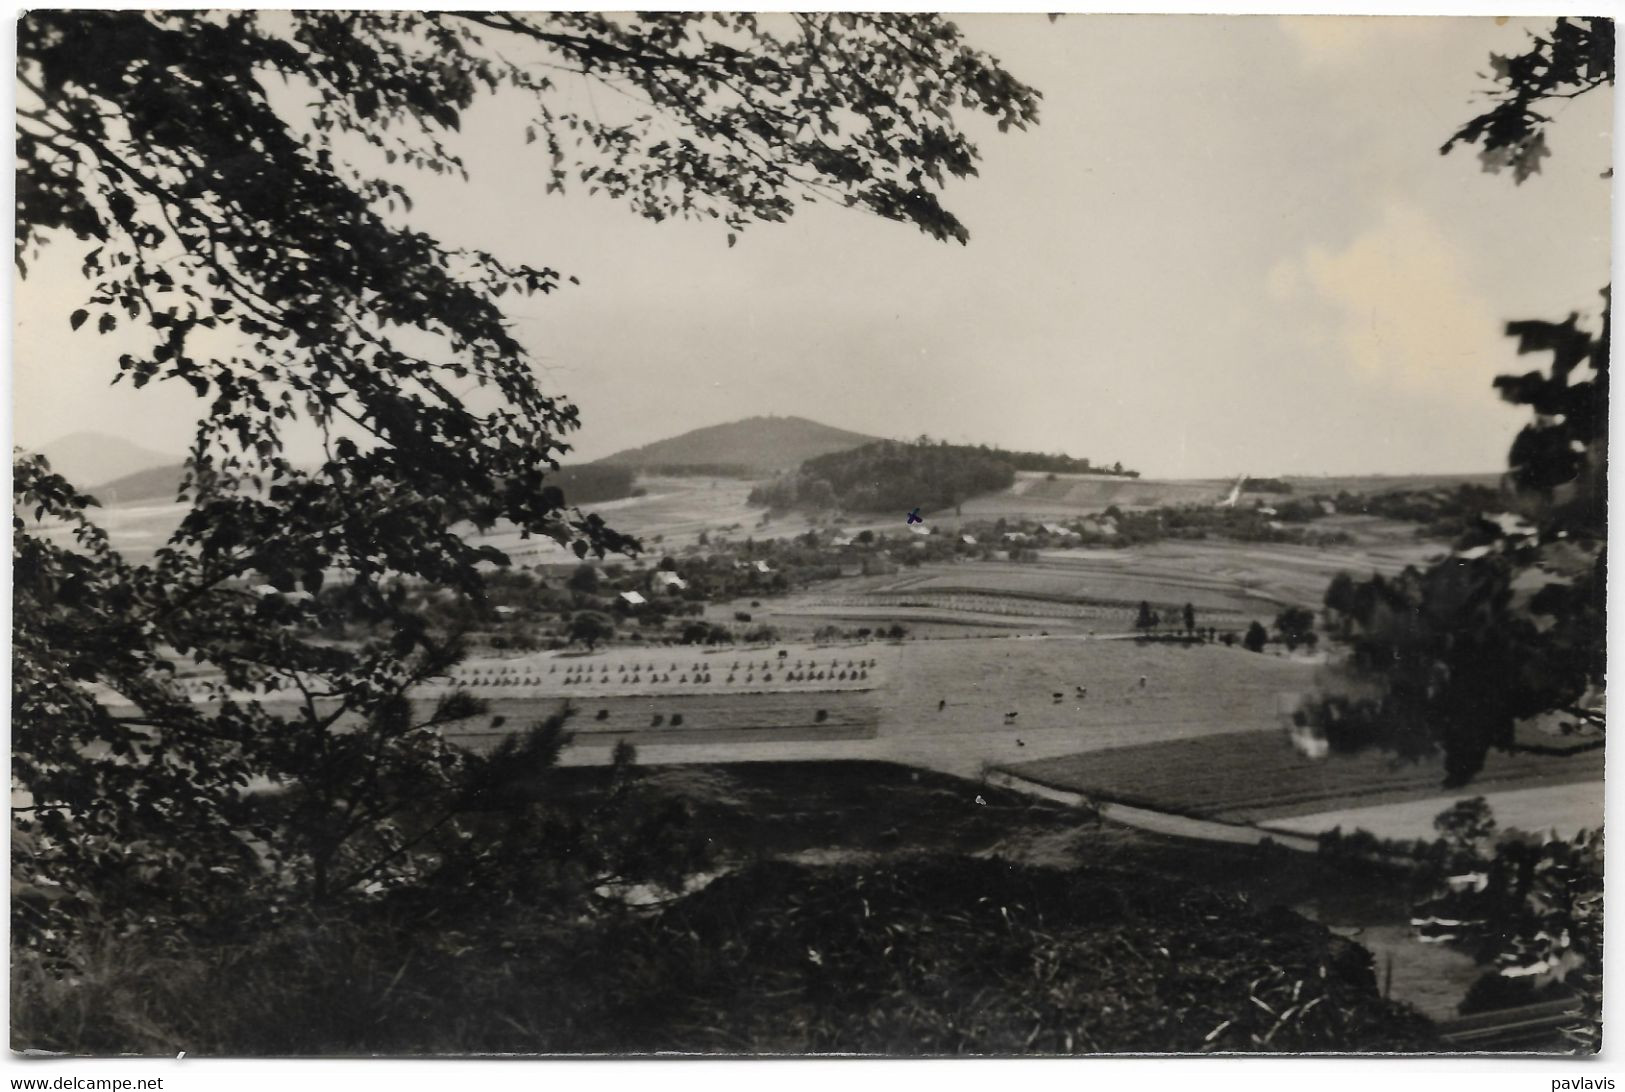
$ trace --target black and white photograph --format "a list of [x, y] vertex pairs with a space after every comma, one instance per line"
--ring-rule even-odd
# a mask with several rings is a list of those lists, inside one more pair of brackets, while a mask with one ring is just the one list
[[1539, 1055], [1528, 1089], [1593, 1074], [1602, 1038], [1608, 381], [1615, 30], [1607, 16], [181, 9], [113, 7], [15, 12], [15, 220], [12, 325], [10, 1050], [13, 1075], [151, 1077], [214, 1059], [1034, 1058], [1114, 1055]]

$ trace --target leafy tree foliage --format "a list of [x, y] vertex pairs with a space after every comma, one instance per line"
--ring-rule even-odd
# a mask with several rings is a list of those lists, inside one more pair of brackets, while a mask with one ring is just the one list
[[[622, 199], [643, 216], [717, 218], [730, 232], [792, 215], [798, 201], [830, 198], [962, 243], [969, 233], [937, 197], [947, 178], [973, 175], [977, 151], [954, 122], [959, 111], [985, 112], [1006, 128], [1034, 121], [1038, 96], [964, 41], [954, 24], [931, 16], [356, 12], [34, 11], [18, 22], [17, 261], [22, 272], [44, 246], [78, 246], [87, 289], [63, 327], [119, 335], [130, 350], [107, 362], [113, 383], [181, 382], [198, 393], [200, 414], [182, 491], [189, 506], [171, 540], [147, 566], [124, 561], [85, 515], [94, 502], [35, 460], [15, 468], [14, 776], [32, 798], [20, 814], [19, 871], [80, 893], [121, 891], [103, 912], [140, 914], [139, 900], [181, 891], [206, 917], [208, 887], [248, 884], [269, 867], [278, 892], [333, 894], [378, 874], [363, 860], [316, 875], [319, 858], [367, 842], [397, 864], [415, 854], [390, 805], [366, 803], [357, 786], [416, 788], [426, 779], [457, 800], [475, 767], [441, 743], [439, 727], [478, 711], [465, 697], [425, 703], [413, 696], [459, 656], [455, 640], [430, 628], [407, 588], [419, 582], [477, 599], [486, 569], [507, 559], [459, 532], [503, 522], [601, 556], [637, 544], [568, 505], [555, 477], [578, 411], [543, 390], [502, 309], [509, 298], [552, 293], [568, 280], [559, 271], [449, 244], [413, 227], [407, 181], [417, 172], [467, 177], [454, 136], [471, 107], [495, 95], [523, 105], [550, 163], [538, 189], [581, 184]], [[625, 117], [577, 110], [555, 84], [578, 76], [613, 91]], [[296, 465], [284, 447], [296, 421], [320, 434], [326, 459], [315, 470]], [[280, 785], [288, 806], [264, 810], [250, 785]], [[348, 626], [376, 636], [344, 644], [316, 637]], [[41, 521], [72, 529], [71, 548], [40, 532]]]
[[[1299, 720], [1316, 726], [1336, 751], [1376, 747], [1410, 758], [1443, 752], [1447, 786], [1465, 785], [1479, 772], [1490, 749], [1516, 750], [1518, 721], [1556, 711], [1571, 732], [1601, 732], [1606, 653], [1606, 493], [1608, 366], [1610, 342], [1609, 294], [1597, 330], [1586, 330], [1575, 314], [1560, 322], [1533, 320], [1506, 324], [1521, 353], [1551, 353], [1550, 370], [1499, 376], [1494, 385], [1504, 399], [1534, 412], [1510, 449], [1508, 480], [1515, 492], [1510, 512], [1485, 512], [1459, 541], [1455, 555], [1429, 568], [1358, 582], [1341, 575], [1327, 591], [1326, 604], [1340, 634], [1352, 644], [1351, 671], [1376, 686], [1376, 694], [1324, 695], [1299, 712]], [[1539, 168], [1546, 120], [1532, 106], [1549, 98], [1570, 98], [1613, 82], [1613, 29], [1609, 20], [1558, 20], [1552, 33], [1519, 58], [1491, 58], [1502, 88], [1492, 109], [1467, 123], [1443, 148], [1483, 140], [1490, 170], [1509, 161], [1519, 182]]]
[[1466, 951], [1489, 971], [1464, 1000], [1464, 1010], [1501, 1007], [1538, 1000], [1542, 990], [1578, 987], [1588, 1003], [1576, 1025], [1562, 1030], [1579, 1051], [1594, 1052], [1600, 1047], [1603, 901], [1603, 839], [1601, 830], [1582, 830], [1571, 838], [1543, 838], [1498, 831], [1492, 808], [1481, 797], [1458, 802], [1434, 819], [1445, 852], [1433, 855], [1422, 870], [1434, 891], [1412, 910], [1413, 924], [1430, 940], [1447, 942]]
[[1276, 630], [1290, 649], [1295, 650], [1299, 644], [1315, 644], [1314, 623], [1314, 614], [1307, 609], [1296, 607], [1288, 607], [1279, 613], [1275, 621]]
[[561, 491], [563, 501], [573, 505], [595, 503], [642, 495], [646, 491], [634, 484], [635, 472], [632, 468], [595, 463], [560, 467], [549, 476], [549, 483]]
[[[1090, 471], [1090, 461], [1033, 452], [1012, 452], [983, 445], [954, 445], [923, 436], [912, 442], [882, 441], [809, 459], [797, 470], [760, 485], [749, 494], [749, 502], [778, 509], [838, 507], [849, 511], [877, 511], [957, 508], [966, 498], [1010, 487], [1017, 469], [1052, 473]], [[1123, 470], [1120, 464], [1113, 470], [1095, 468], [1093, 472], [1137, 477], [1139, 472]]]
[[570, 622], [569, 635], [571, 643], [579, 641], [587, 645], [589, 650], [594, 649], [599, 642], [609, 640], [615, 633], [613, 620], [609, 616], [593, 611], [579, 611], [573, 615]]
[[1154, 628], [1161, 621], [1152, 609], [1148, 601], [1141, 601], [1139, 605], [1135, 623], [1136, 628], [1146, 630]]
[[820, 456], [806, 461], [798, 471], [780, 476], [752, 490], [748, 501], [780, 509], [837, 506], [847, 511], [907, 511], [951, 507], [967, 497], [1006, 488], [1014, 481], [1014, 468], [986, 451], [970, 447], [884, 441], [851, 450]]
[[1540, 111], [1548, 101], [1572, 99], [1597, 88], [1614, 83], [1615, 34], [1611, 18], [1574, 18], [1558, 18], [1548, 36], [1532, 36], [1531, 48], [1516, 56], [1491, 55], [1490, 64], [1497, 87], [1489, 93], [1494, 107], [1463, 124], [1439, 150], [1445, 155], [1458, 144], [1481, 144], [1480, 158], [1486, 172], [1497, 173], [1509, 166], [1518, 185], [1540, 170], [1540, 161], [1551, 154], [1546, 143], [1546, 129], [1552, 118]]
[[1252, 621], [1242, 639], [1243, 645], [1247, 650], [1262, 654], [1268, 642], [1268, 632], [1258, 621]]

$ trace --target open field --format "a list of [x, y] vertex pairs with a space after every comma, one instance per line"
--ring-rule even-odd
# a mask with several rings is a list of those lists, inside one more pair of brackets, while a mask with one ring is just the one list
[[[112, 544], [132, 562], [140, 563], [150, 561], [156, 551], [164, 545], [185, 513], [187, 507], [178, 503], [158, 504], [143, 502], [133, 504], [113, 505], [88, 511], [91, 521], [106, 531]], [[72, 528], [50, 520], [30, 526], [30, 533], [39, 535], [56, 545], [72, 549], [75, 545]]]
[[[864, 758], [889, 760], [974, 777], [988, 765], [1159, 740], [1190, 738], [1247, 727], [1267, 733], [1278, 726], [1278, 707], [1310, 687], [1318, 667], [1310, 662], [1213, 645], [1189, 647], [1084, 638], [980, 637], [957, 640], [912, 640], [902, 643], [884, 684], [861, 696], [876, 709], [877, 729], [871, 738], [809, 741], [793, 731], [747, 746], [698, 740], [651, 739], [640, 745], [641, 758], [650, 763]], [[563, 758], [570, 764], [605, 762], [609, 742], [582, 736]], [[736, 709], [746, 723], [759, 697], [719, 694], [712, 700]], [[596, 707], [575, 695], [590, 719]]]
[[1318, 607], [1329, 582], [1338, 572], [1394, 574], [1441, 552], [1439, 544], [1418, 540], [1410, 525], [1364, 517], [1346, 517], [1363, 540], [1351, 546], [1326, 548], [1280, 544], [1244, 544], [1219, 540], [1173, 541], [1123, 549], [1089, 548], [1043, 550], [1036, 562], [978, 561], [923, 565], [888, 577], [863, 577], [823, 583], [765, 605], [779, 620], [817, 618], [867, 623], [882, 619], [1085, 632], [1131, 632], [1140, 600], [1149, 601], [1167, 620], [1188, 601], [1197, 609], [1199, 625], [1235, 630], [1254, 618], [1268, 622], [1284, 605]]
[[459, 666], [453, 681], [478, 696], [515, 699], [566, 699], [583, 702], [606, 696], [634, 696], [805, 693], [870, 689], [885, 684], [900, 655], [897, 645], [876, 641], [831, 644], [783, 643], [770, 646], [611, 647], [589, 652], [578, 649], [536, 653], [495, 659], [471, 659]]
[[[963, 775], [977, 775], [987, 764], [1250, 728], [1266, 732], [1279, 724], [1278, 709], [1311, 686], [1319, 665], [1306, 658], [1256, 654], [1217, 645], [1179, 646], [1122, 640], [1034, 636], [775, 646], [771, 649], [613, 649], [588, 655], [551, 653], [466, 664], [462, 680], [491, 706], [489, 717], [454, 734], [492, 739], [571, 704], [577, 740], [563, 758], [569, 764], [603, 762], [619, 738], [635, 743], [649, 763], [851, 758], [889, 759]], [[817, 663], [825, 679], [792, 681], [778, 663], [792, 665]], [[866, 678], [852, 678], [846, 664], [869, 664]], [[709, 682], [678, 682], [693, 677], [695, 663]], [[755, 669], [753, 682], [744, 681], [747, 666]]]
[[[777, 693], [744, 697], [713, 695], [573, 697], [567, 703], [577, 712], [568, 724], [579, 746], [612, 746], [621, 740], [640, 747], [651, 744], [689, 746], [703, 744], [728, 747], [772, 742], [823, 743], [871, 738], [876, 734], [879, 718], [873, 699], [860, 693], [828, 693], [812, 695]], [[520, 727], [564, 706], [564, 702], [548, 703], [534, 699], [500, 698], [489, 701], [488, 717], [448, 731], [445, 735], [478, 750], [488, 749]]]
[[[616, 530], [639, 537], [649, 546], [657, 536], [666, 540], [665, 546], [692, 542], [702, 532], [716, 533], [720, 529], [739, 523], [741, 538], [757, 523], [763, 510], [749, 506], [745, 499], [755, 482], [728, 478], [639, 477], [636, 484], [647, 491], [645, 495], [583, 506], [584, 510], [600, 514]], [[574, 553], [548, 539], [521, 539], [516, 530], [501, 524], [486, 535], [476, 537], [475, 541], [502, 549], [519, 565], [575, 563]]]
[[[1228, 496], [1235, 478], [1187, 479], [1128, 478], [1095, 474], [1047, 474], [1022, 471], [1009, 489], [968, 499], [961, 507], [959, 519], [1054, 519], [1098, 512], [1112, 506], [1127, 509], [1212, 504]], [[1380, 476], [1298, 477], [1285, 479], [1299, 495], [1350, 493], [1380, 493], [1406, 489], [1453, 488], [1462, 484], [1496, 485], [1501, 475], [1487, 474]], [[1245, 493], [1239, 503], [1250, 506], [1255, 499], [1267, 504], [1284, 498], [1282, 494]], [[934, 524], [958, 526], [952, 509], [931, 513]]]
[[1025, 515], [1039, 518], [1104, 510], [1108, 507], [1136, 508], [1208, 503], [1221, 499], [1228, 493], [1230, 482], [1217, 480], [1181, 481], [1131, 478], [1096, 474], [1057, 474], [1053, 476], [1038, 472], [1018, 471], [1013, 485], [1006, 491], [971, 498], [961, 506], [963, 517], [990, 519]]
[[[1583, 829], [1596, 829], [1603, 825], [1605, 794], [1602, 780], [1504, 790], [1477, 792], [1478, 785], [1473, 786], [1474, 795], [1482, 795], [1493, 811], [1499, 829], [1571, 838]], [[1432, 822], [1443, 806], [1440, 800], [1444, 798], [1342, 809], [1269, 821], [1267, 825], [1273, 829], [1303, 833], [1317, 833], [1339, 828], [1344, 831], [1364, 830], [1383, 839], [1432, 839], [1437, 835]]]
[[1516, 787], [1568, 786], [1600, 779], [1604, 755], [1600, 749], [1564, 755], [1492, 753], [1468, 792], [1441, 790], [1442, 764], [1436, 760], [1404, 764], [1376, 753], [1311, 760], [1292, 747], [1283, 732], [1234, 731], [1181, 740], [1090, 752], [1010, 765], [1009, 771], [1040, 783], [1157, 810], [1244, 823], [1264, 823], [1289, 817], [1426, 800], [1436, 803], [1435, 813], [1456, 798]]

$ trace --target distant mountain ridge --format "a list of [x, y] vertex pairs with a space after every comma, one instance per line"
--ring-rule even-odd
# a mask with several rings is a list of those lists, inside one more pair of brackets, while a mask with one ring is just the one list
[[34, 449], [34, 453], [45, 455], [52, 469], [81, 490], [108, 481], [166, 465], [179, 465], [177, 455], [157, 452], [116, 436], [100, 432], [84, 431], [61, 437]]
[[850, 450], [875, 442], [880, 438], [832, 427], [800, 417], [759, 416], [693, 430], [681, 435], [609, 455], [597, 462], [650, 470], [730, 471], [746, 474], [769, 474], [793, 469], [809, 458]]

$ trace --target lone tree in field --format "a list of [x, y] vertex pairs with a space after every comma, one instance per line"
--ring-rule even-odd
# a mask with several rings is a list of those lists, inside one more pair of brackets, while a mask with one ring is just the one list
[[1307, 609], [1298, 607], [1289, 607], [1278, 613], [1274, 626], [1289, 650], [1295, 651], [1300, 644], [1314, 645], [1317, 639], [1314, 630], [1314, 614]]
[[1257, 653], [1263, 653], [1268, 641], [1268, 631], [1256, 620], [1251, 622], [1242, 640], [1243, 645], [1247, 650]]
[[602, 613], [590, 611], [582, 611], [576, 613], [571, 619], [569, 631], [569, 642], [573, 644], [578, 641], [585, 644], [591, 652], [600, 641], [608, 641], [615, 633], [613, 620]]
[[[1423, 570], [1409, 568], [1395, 578], [1336, 579], [1326, 593], [1326, 606], [1352, 643], [1351, 670], [1380, 688], [1377, 696], [1324, 696], [1301, 713], [1337, 750], [1382, 749], [1413, 758], [1443, 754], [1447, 787], [1466, 785], [1481, 770], [1489, 750], [1518, 751], [1517, 723], [1538, 714], [1557, 713], [1573, 732], [1601, 736], [1604, 725], [1601, 701], [1606, 665], [1606, 481], [1609, 342], [1608, 290], [1604, 289], [1602, 315], [1592, 331], [1583, 328], [1576, 313], [1561, 322], [1515, 320], [1505, 327], [1521, 353], [1550, 353], [1550, 370], [1499, 376], [1493, 383], [1504, 399], [1534, 412], [1508, 452], [1513, 511], [1482, 521], [1464, 537], [1455, 556]], [[1496, 82], [1493, 108], [1465, 123], [1441, 149], [1477, 143], [1487, 172], [1510, 168], [1518, 185], [1536, 174], [1547, 152], [1545, 102], [1571, 99], [1614, 83], [1614, 29], [1610, 19], [1560, 19], [1521, 56], [1490, 58]]]
[[[446, 859], [417, 852], [402, 819], [460, 799], [484, 765], [431, 730], [479, 708], [460, 693], [425, 713], [402, 698], [450, 668], [461, 650], [431, 629], [404, 590], [417, 580], [478, 599], [482, 564], [506, 565], [506, 556], [454, 530], [506, 524], [596, 555], [635, 547], [596, 517], [569, 510], [550, 480], [579, 414], [539, 386], [529, 347], [514, 336], [504, 305], [563, 288], [567, 274], [518, 256], [462, 248], [412, 227], [411, 180], [423, 172], [467, 178], [456, 144], [465, 113], [495, 96], [523, 114], [512, 139], [543, 151], [536, 196], [574, 184], [599, 188], [648, 218], [715, 218], [731, 238], [754, 223], [787, 220], [803, 200], [831, 199], [960, 243], [969, 232], [938, 199], [947, 178], [974, 175], [977, 152], [955, 121], [965, 111], [991, 115], [1001, 130], [1034, 122], [1038, 96], [932, 16], [264, 11], [34, 11], [18, 21], [16, 259], [23, 276], [43, 247], [69, 247], [84, 272], [84, 292], [56, 317], [64, 331], [120, 336], [106, 363], [112, 383], [182, 383], [198, 394], [199, 415], [181, 494], [189, 506], [169, 542], [145, 565], [124, 560], [85, 514], [94, 503], [35, 457], [15, 464], [14, 779], [32, 798], [16, 820], [32, 851], [14, 855], [17, 872], [99, 895], [101, 914], [207, 915], [266, 874], [281, 878], [263, 890], [333, 897], [386, 873], [404, 883]], [[627, 114], [608, 121], [559, 93], [561, 80], [599, 85]], [[311, 470], [283, 449], [295, 422], [321, 436], [324, 460]], [[284, 786], [287, 806], [271, 814], [244, 790], [255, 780]], [[199, 701], [176, 684], [183, 661], [211, 673]], [[311, 639], [344, 623], [378, 636], [349, 646]], [[330, 841], [325, 875], [312, 874], [311, 831]], [[38, 532], [42, 519], [73, 527], [73, 547]], [[454, 392], [481, 387], [478, 404]]]
[[1157, 625], [1158, 620], [1148, 601], [1142, 601], [1139, 606], [1137, 616], [1134, 624], [1137, 629], [1149, 631]]
[[1187, 602], [1183, 609], [1183, 616], [1184, 628], [1187, 633], [1196, 632], [1196, 614], [1193, 604]]

